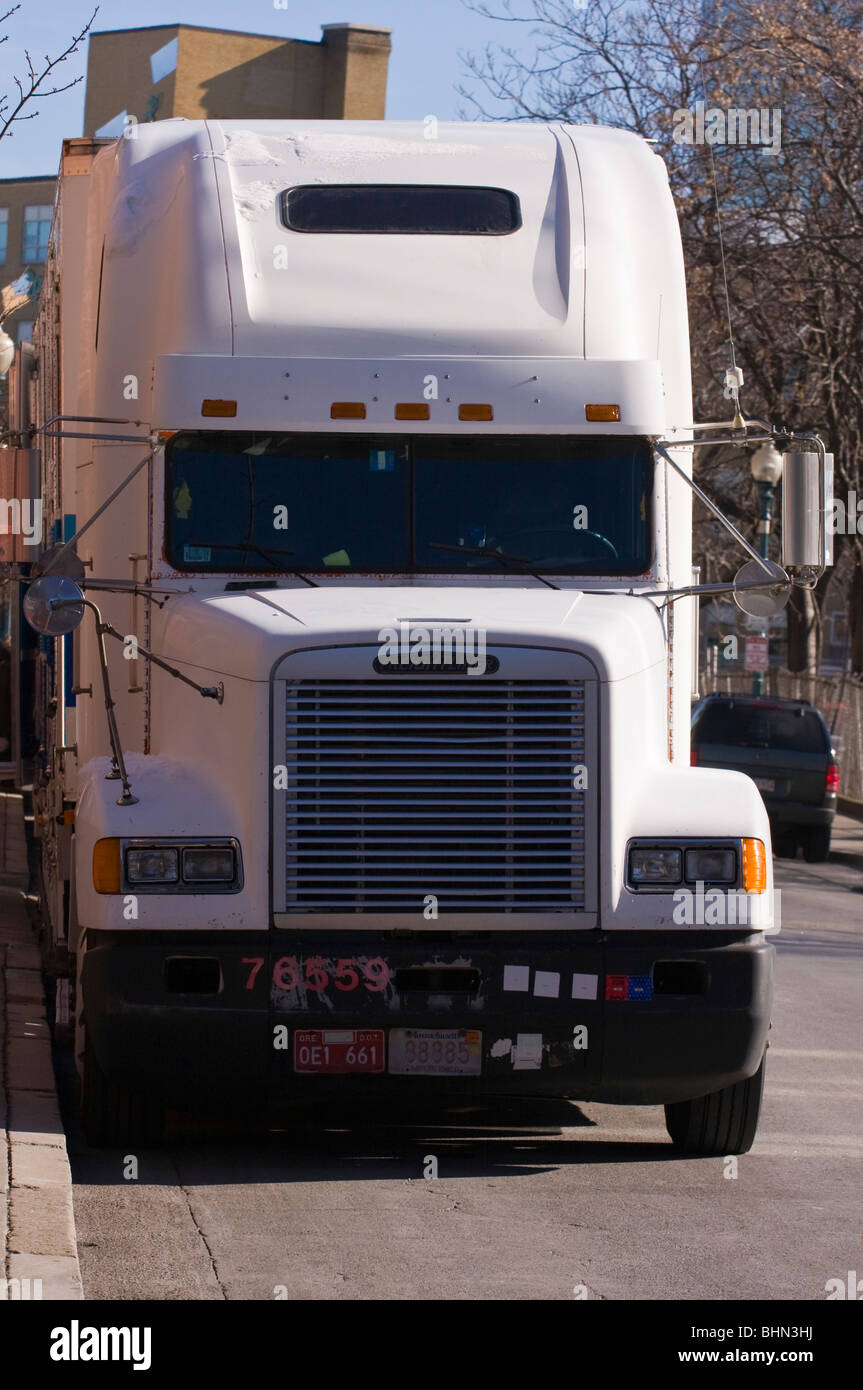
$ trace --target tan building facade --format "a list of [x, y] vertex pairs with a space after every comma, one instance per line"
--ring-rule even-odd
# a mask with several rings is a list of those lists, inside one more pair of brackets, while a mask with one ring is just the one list
[[[15, 281], [27, 267], [40, 275], [46, 258], [57, 181], [52, 175], [14, 179], [0, 179], [0, 287]], [[28, 339], [36, 313], [36, 303], [30, 302], [10, 314], [3, 324], [4, 331], [15, 340]]]
[[90, 37], [83, 135], [118, 135], [128, 120], [232, 118], [384, 119], [390, 43], [389, 29], [347, 23], [325, 25], [320, 42], [284, 39], [181, 24], [92, 33]]

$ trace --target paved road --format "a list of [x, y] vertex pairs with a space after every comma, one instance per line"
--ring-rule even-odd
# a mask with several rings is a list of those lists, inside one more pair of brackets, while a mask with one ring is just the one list
[[[279, 1286], [289, 1299], [569, 1299], [578, 1283], [600, 1299], [825, 1299], [825, 1282], [863, 1268], [863, 1108], [861, 1104], [863, 919], [863, 869], [777, 861], [777, 880], [783, 891], [783, 931], [777, 939], [777, 991], [762, 1123], [752, 1153], [739, 1159], [737, 1179], [724, 1176], [724, 1159], [677, 1159], [668, 1143], [660, 1110], [543, 1102], [509, 1103], [492, 1110], [437, 1117], [436, 1124], [372, 1122], [361, 1127], [349, 1114], [307, 1119], [290, 1133], [251, 1134], [189, 1127], [158, 1154], [142, 1154], [138, 1182], [124, 1181], [121, 1153], [89, 1151], [74, 1128], [70, 1138], [80, 1259], [86, 1298], [271, 1299]], [[438, 1157], [439, 1179], [422, 1178], [425, 1155]], [[71, 1082], [64, 1063], [64, 1109], [69, 1110]]]

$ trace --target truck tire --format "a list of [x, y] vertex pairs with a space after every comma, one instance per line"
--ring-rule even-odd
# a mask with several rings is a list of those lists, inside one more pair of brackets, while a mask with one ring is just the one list
[[765, 1061], [763, 1057], [758, 1071], [751, 1077], [704, 1097], [665, 1106], [666, 1128], [676, 1148], [683, 1153], [693, 1156], [728, 1155], [747, 1153], [754, 1140], [758, 1123], [764, 1079]]
[[815, 826], [807, 828], [802, 837], [803, 852], [805, 861], [809, 863], [817, 863], [824, 862], [828, 859], [830, 846], [831, 832], [831, 826]]
[[84, 1062], [81, 1080], [81, 1121], [86, 1141], [93, 1147], [156, 1147], [161, 1143], [164, 1127], [164, 1107], [156, 1098], [136, 1090], [126, 1081], [109, 1080], [105, 1075], [88, 1040], [84, 1050]]

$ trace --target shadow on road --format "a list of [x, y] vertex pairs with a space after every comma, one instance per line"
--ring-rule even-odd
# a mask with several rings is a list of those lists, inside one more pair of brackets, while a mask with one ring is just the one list
[[[668, 1141], [625, 1142], [597, 1138], [597, 1126], [573, 1102], [516, 1098], [412, 1114], [399, 1104], [397, 1119], [392, 1106], [381, 1102], [357, 1106], [346, 1103], [325, 1110], [320, 1105], [300, 1104], [288, 1114], [255, 1123], [254, 1119], [172, 1116], [163, 1149], [137, 1153], [139, 1184], [206, 1186], [259, 1183], [282, 1184], [423, 1179], [433, 1158], [439, 1178], [484, 1178], [530, 1176], [574, 1164], [623, 1164], [681, 1160]], [[89, 1147], [70, 1115], [69, 1148], [74, 1183], [101, 1185], [122, 1183], [125, 1155], [118, 1150], [96, 1150]], [[582, 1137], [568, 1137], [571, 1130], [590, 1131]]]

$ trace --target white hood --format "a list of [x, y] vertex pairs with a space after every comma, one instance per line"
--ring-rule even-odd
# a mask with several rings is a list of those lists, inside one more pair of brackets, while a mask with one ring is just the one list
[[491, 589], [464, 587], [303, 588], [286, 587], [209, 595], [186, 594], [170, 599], [161, 614], [162, 630], [155, 628], [154, 654], [209, 673], [253, 681], [267, 681], [275, 664], [290, 652], [314, 647], [381, 643], [381, 632], [406, 620], [427, 627], [459, 622], [484, 632], [487, 645], [511, 644], [576, 651], [593, 663], [601, 680], [621, 680], [665, 661], [663, 622], [654, 602], [646, 598], [573, 591], [553, 591], [538, 587], [529, 589], [508, 586]]

